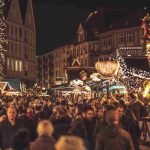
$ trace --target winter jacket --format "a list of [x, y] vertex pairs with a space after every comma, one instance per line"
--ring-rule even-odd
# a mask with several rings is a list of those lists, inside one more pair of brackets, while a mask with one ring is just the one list
[[132, 140], [130, 136], [125, 130], [121, 128], [117, 125], [113, 124], [111, 124], [106, 127], [98, 134], [96, 142], [95, 150], [134, 150], [134, 148]]
[[55, 140], [51, 137], [47, 136], [49, 135], [44, 135], [39, 137], [35, 140], [35, 141], [31, 143], [30, 150], [54, 150], [54, 148]]

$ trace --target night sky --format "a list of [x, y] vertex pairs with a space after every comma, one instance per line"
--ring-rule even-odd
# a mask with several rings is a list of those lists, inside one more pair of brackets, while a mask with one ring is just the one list
[[131, 5], [129, 1], [120, 1], [120, 3], [119, 3], [115, 0], [93, 0], [89, 1], [85, 0], [68, 0], [34, 0], [34, 3], [33, 3], [35, 19], [37, 39], [37, 55], [43, 54], [47, 52], [51, 51], [66, 44], [71, 43], [75, 40], [76, 32], [78, 28], [79, 23], [85, 20], [90, 12], [100, 7], [107, 8], [126, 8], [130, 9], [143, 6], [143, 7], [147, 5], [149, 1], [150, 0], [130, 0], [132, 1]]

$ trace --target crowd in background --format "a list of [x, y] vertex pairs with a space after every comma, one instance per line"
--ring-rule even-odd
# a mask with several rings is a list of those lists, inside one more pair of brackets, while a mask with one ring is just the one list
[[121, 95], [116, 95], [106, 98], [106, 95], [98, 99], [83, 99], [77, 102], [72, 99], [66, 97], [60, 96], [54, 96], [56, 97], [48, 96], [31, 96], [27, 95], [21, 96], [1, 96], [0, 107], [0, 148], [3, 150], [46, 150], [139, 150], [141, 131], [139, 125], [139, 120], [143, 117], [150, 116], [150, 104], [142, 99], [139, 99], [136, 92], [132, 91], [128, 95], [125, 100]]

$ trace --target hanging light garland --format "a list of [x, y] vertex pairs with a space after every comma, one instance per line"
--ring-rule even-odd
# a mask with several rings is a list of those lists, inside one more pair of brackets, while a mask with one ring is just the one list
[[[127, 88], [132, 89], [137, 89], [141, 87], [143, 80], [150, 80], [150, 72], [145, 71], [138, 69], [134, 68], [130, 68], [128, 69], [124, 59], [123, 58], [119, 53], [118, 49], [117, 52], [117, 56], [116, 58], [117, 60], [120, 64], [120, 70], [121, 74], [120, 72], [118, 79], [119, 78], [120, 81], [124, 81], [122, 82]], [[124, 78], [124, 80], [121, 79]]]
[[5, 49], [7, 42], [8, 44], [6, 37], [6, 21], [4, 16], [5, 8], [5, 2], [6, 1], [2, 0], [0, 2], [0, 77], [1, 81], [3, 79], [5, 75], [6, 63], [6, 49]]

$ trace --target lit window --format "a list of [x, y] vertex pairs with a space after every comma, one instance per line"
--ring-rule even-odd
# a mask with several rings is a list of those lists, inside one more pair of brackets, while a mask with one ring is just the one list
[[18, 71], [18, 62], [19, 61], [15, 60], [15, 71]]
[[23, 68], [22, 61], [19, 61], [19, 71], [22, 72], [23, 70]]

